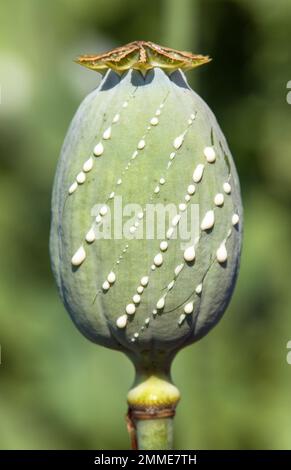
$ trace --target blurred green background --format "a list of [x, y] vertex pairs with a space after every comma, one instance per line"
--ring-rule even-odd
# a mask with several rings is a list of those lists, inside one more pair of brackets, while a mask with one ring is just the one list
[[291, 129], [291, 106], [286, 103], [287, 83], [291, 78], [290, 57], [291, 3], [287, 0], [95, 0], [0, 0], [0, 75], [1, 95], [0, 118], [0, 337], [2, 362], [0, 368], [0, 449], [7, 449], [121, 449], [130, 447], [123, 418], [126, 412], [125, 396], [133, 380], [133, 370], [128, 360], [120, 354], [91, 344], [77, 332], [59, 300], [50, 269], [48, 250], [51, 187], [59, 151], [73, 113], [86, 94], [99, 83], [99, 76], [74, 64], [71, 60], [78, 54], [104, 51], [137, 39], [148, 39], [161, 44], [209, 55], [215, 59], [210, 64], [188, 74], [189, 81], [213, 109], [226, 135], [240, 174], [245, 211], [245, 237], [240, 276], [231, 305], [220, 324], [204, 340], [181, 352], [174, 363], [173, 377], [184, 396], [177, 410], [175, 444], [177, 449], [242, 448], [291, 448], [291, 367], [286, 360], [286, 344], [291, 338], [291, 262]]

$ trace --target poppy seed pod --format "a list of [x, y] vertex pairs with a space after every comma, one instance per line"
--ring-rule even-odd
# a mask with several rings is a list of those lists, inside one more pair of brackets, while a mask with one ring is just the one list
[[[219, 320], [226, 308], [233, 290], [238, 270], [242, 235], [242, 208], [238, 177], [227, 143], [214, 115], [206, 104], [188, 85], [183, 71], [207, 62], [208, 58], [161, 47], [149, 42], [136, 42], [100, 56], [83, 56], [77, 62], [94, 70], [106, 72], [99, 87], [88, 95], [79, 107], [65, 139], [55, 178], [52, 204], [51, 255], [54, 274], [64, 304], [80, 331], [95, 343], [124, 352], [135, 364], [137, 375], [135, 384], [128, 397], [132, 420], [142, 428], [151, 414], [156, 424], [155, 440], [161, 433], [157, 428], [167, 424], [179, 399], [179, 392], [170, 379], [170, 364], [177, 351], [204, 336]], [[139, 448], [170, 447], [169, 443], [152, 444], [152, 435], [146, 444], [139, 442]]]

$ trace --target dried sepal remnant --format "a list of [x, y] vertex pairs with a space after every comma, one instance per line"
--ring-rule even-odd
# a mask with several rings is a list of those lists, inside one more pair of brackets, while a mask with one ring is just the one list
[[143, 73], [157, 66], [165, 71], [172, 72], [178, 69], [186, 71], [208, 62], [211, 60], [208, 56], [196, 55], [189, 52], [180, 51], [166, 47], [160, 46], [149, 41], [135, 41], [124, 46], [116, 48], [106, 53], [98, 55], [85, 55], [78, 57], [75, 61], [81, 65], [93, 70], [100, 72], [104, 72], [110, 68], [117, 72], [121, 73], [129, 69], [139, 70]]

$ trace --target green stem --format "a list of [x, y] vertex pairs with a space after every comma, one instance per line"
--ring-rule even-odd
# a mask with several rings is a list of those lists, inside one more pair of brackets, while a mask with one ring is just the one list
[[197, 0], [164, 0], [163, 5], [163, 26], [164, 24], [163, 39], [166, 45], [181, 50], [192, 50], [193, 46], [196, 42], [197, 22], [198, 24], [197, 15]]
[[131, 436], [133, 448], [137, 448], [143, 450], [165, 450], [173, 448], [173, 420], [176, 406], [180, 398], [179, 390], [172, 383], [170, 375], [171, 356], [165, 358], [156, 354], [154, 358], [150, 356], [142, 361], [142, 363], [135, 363], [136, 369], [136, 375], [133, 388], [129, 391], [128, 396], [129, 413], [128, 416], [128, 428]]
[[136, 431], [137, 435], [137, 443], [138, 449], [143, 450], [168, 450], [173, 449], [173, 418], [157, 418], [159, 419], [135, 420]]
[[[163, 3], [164, 6], [163, 11], [163, 22], [164, 27], [163, 36], [163, 41], [165, 45], [176, 49], [188, 51], [187, 50], [197, 53], [196, 48], [198, 44], [199, 30], [199, 6], [197, 0], [164, 0]], [[193, 74], [189, 79], [193, 89], [196, 84], [195, 79], [195, 74]]]

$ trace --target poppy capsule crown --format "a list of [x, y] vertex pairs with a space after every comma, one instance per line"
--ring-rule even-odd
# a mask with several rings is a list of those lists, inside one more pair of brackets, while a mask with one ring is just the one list
[[158, 67], [170, 73], [178, 69], [189, 70], [212, 60], [208, 56], [196, 55], [189, 52], [179, 51], [169, 48], [160, 46], [149, 41], [136, 41], [112, 50], [106, 53], [98, 55], [85, 55], [78, 57], [75, 61], [81, 65], [101, 73], [105, 72], [110, 68], [118, 73], [122, 73], [130, 69], [138, 70], [144, 74], [149, 70]]

